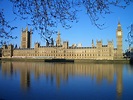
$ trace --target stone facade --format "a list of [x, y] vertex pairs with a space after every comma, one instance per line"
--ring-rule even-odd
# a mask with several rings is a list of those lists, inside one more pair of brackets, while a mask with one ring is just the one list
[[[96, 47], [94, 44], [92, 39], [92, 47], [83, 47], [79, 46], [79, 47], [75, 45], [69, 46], [69, 42], [68, 41], [64, 41], [62, 45], [61, 40], [60, 34], [59, 32], [56, 41], [56, 45], [46, 46], [40, 46], [39, 42], [35, 43], [34, 48], [28, 48], [31, 47], [26, 45], [24, 46], [22, 45], [26, 42], [21, 41], [21, 48], [13, 48], [13, 46], [11, 45], [8, 46], [4, 45], [3, 47], [2, 54], [3, 52], [2, 57], [22, 58], [45, 58], [56, 58], [73, 59], [93, 59], [100, 60], [105, 59], [110, 60], [117, 59], [121, 59], [123, 58], [122, 43], [122, 30], [121, 25], [118, 21], [118, 26], [116, 32], [117, 44], [117, 48], [114, 48], [113, 41], [108, 41], [108, 43], [107, 45], [103, 45], [102, 40], [98, 41], [96, 41]], [[28, 42], [27, 44], [32, 41], [25, 41]], [[25, 35], [27, 36], [26, 38], [30, 35]], [[25, 30], [28, 31], [28, 28]], [[22, 37], [23, 39], [23, 36]]]

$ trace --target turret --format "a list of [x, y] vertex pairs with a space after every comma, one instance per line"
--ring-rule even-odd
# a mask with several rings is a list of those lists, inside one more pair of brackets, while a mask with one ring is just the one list
[[2, 48], [3, 50], [7, 48], [7, 45], [3, 45]]
[[63, 47], [64, 49], [68, 49], [68, 41], [64, 41], [63, 43]]
[[35, 45], [35, 49], [40, 47], [40, 43], [36, 42]]
[[102, 47], [102, 40], [100, 41], [97, 40], [97, 47], [99, 47], [97, 48]]
[[56, 41], [56, 46], [58, 47], [62, 46], [61, 43], [60, 32], [58, 32], [58, 35]]
[[108, 47], [113, 47], [113, 39], [112, 41], [108, 41]]
[[94, 47], [94, 42], [92, 38], [92, 47]]
[[9, 58], [13, 56], [13, 45], [11, 43], [10, 45], [6, 46], [8, 45], [3, 45], [3, 46], [2, 49], [3, 47], [2, 52], [2, 57], [8, 57]]

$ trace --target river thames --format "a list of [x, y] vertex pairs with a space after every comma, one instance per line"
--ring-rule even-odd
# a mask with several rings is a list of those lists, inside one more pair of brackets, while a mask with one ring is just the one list
[[0, 100], [133, 100], [133, 65], [127, 64], [100, 64], [78, 63], [55, 63], [33, 62], [9, 62], [3, 61], [5, 62], [0, 62]]

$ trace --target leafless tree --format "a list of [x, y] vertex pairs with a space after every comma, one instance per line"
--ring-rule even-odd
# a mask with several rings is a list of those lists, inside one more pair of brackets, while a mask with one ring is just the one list
[[[55, 28], [60, 24], [66, 29], [72, 28], [71, 27], [71, 23], [74, 22], [78, 22], [77, 15], [78, 12], [84, 8], [92, 23], [93, 24], [100, 29], [101, 29], [104, 24], [100, 23], [98, 23], [99, 17], [105, 14], [109, 14], [111, 13], [110, 8], [112, 6], [116, 6], [122, 8], [124, 8], [130, 4], [132, 0], [123, 0], [125, 1], [119, 0], [9, 0], [13, 5], [13, 14], [16, 15], [17, 18], [20, 18], [24, 20], [30, 20], [30, 23], [27, 24], [30, 25], [34, 27], [33, 30], [39, 30], [39, 32], [40, 36], [46, 40], [51, 40], [51, 38], [52, 34], [56, 33], [56, 29]], [[2, 38], [4, 37], [9, 38], [13, 38], [11, 34], [10, 35], [10, 31], [16, 28], [9, 25], [9, 23], [5, 18], [3, 14], [3, 10], [0, 10], [0, 37]], [[6, 30], [7, 27], [9, 30], [9, 32], [7, 31]]]
[[17, 27], [12, 26], [8, 23], [11, 23], [9, 22], [5, 19], [5, 17], [3, 13], [3, 9], [1, 9], [0, 14], [0, 39], [1, 37], [0, 42], [0, 46], [4, 44], [6, 44], [7, 41], [1, 40], [2, 39], [7, 39], [5, 40], [10, 39], [16, 39], [17, 37], [12, 35], [11, 32], [12, 34], [12, 30], [13, 30]]
[[129, 48], [130, 50], [133, 46], [133, 24], [130, 24], [132, 25], [127, 28], [130, 29], [127, 35], [127, 39], [124, 41], [128, 42]]

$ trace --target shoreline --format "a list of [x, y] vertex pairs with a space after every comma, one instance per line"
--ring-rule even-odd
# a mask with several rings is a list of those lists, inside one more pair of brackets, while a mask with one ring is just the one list
[[[126, 59], [114, 60], [101, 60], [87, 59], [65, 59], [65, 61], [63, 60], [64, 63], [71, 63], [68, 61], [72, 60], [74, 64], [75, 63], [112, 63], [125, 64], [129, 64], [130, 63], [130, 59]], [[58, 63], [61, 61], [58, 61], [59, 60], [63, 61], [61, 60], [63, 59], [57, 59], [58, 60], [56, 61], [53, 62], [52, 60], [54, 59], [34, 59], [32, 58], [33, 59], [29, 58], [1, 58], [0, 61], [18, 61], [22, 62], [20, 61], [31, 62], [46, 62], [48, 60], [50, 64], [51, 63], [58, 62]]]

